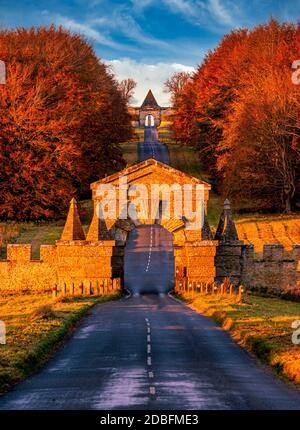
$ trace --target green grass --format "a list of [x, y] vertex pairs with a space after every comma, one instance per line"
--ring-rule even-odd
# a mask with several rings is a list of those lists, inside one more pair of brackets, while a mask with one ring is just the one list
[[253, 353], [264, 362], [271, 366], [278, 374], [292, 381], [300, 386], [300, 346], [292, 344], [292, 336], [293, 330], [291, 326], [292, 322], [296, 320], [300, 320], [300, 303], [273, 298], [269, 298], [252, 295], [246, 295], [242, 303], [236, 303], [235, 299], [229, 296], [213, 295], [199, 295], [194, 298], [186, 295], [182, 298], [187, 301], [192, 308], [202, 313], [211, 317], [218, 323], [231, 333], [232, 337], [248, 350]]
[[169, 144], [167, 145], [170, 157], [170, 162], [171, 166], [188, 174], [202, 180], [207, 180], [207, 176], [204, 174], [204, 170], [198, 156], [197, 151], [193, 148], [181, 145], [173, 144]]
[[138, 161], [138, 143], [129, 141], [130, 142], [125, 142], [120, 145], [123, 153], [123, 156], [126, 161], [127, 165], [132, 165], [137, 163]]
[[0, 345], [0, 394], [6, 391], [14, 384], [22, 380], [42, 366], [59, 346], [67, 334], [71, 332], [77, 323], [93, 305], [120, 298], [120, 293], [105, 297], [74, 297], [66, 298], [60, 297], [54, 300], [46, 294], [36, 294], [24, 295], [20, 293], [12, 296], [0, 296], [0, 310], [1, 318], [6, 324], [6, 345]]
[[161, 126], [158, 127], [158, 137], [160, 142], [167, 144], [174, 144], [174, 134], [171, 128], [171, 124], [169, 123], [162, 123]]
[[[65, 223], [65, 219], [57, 221], [40, 222], [36, 223], [31, 222], [25, 223], [26, 222], [16, 223], [0, 223], [0, 232], [2, 232], [2, 239], [3, 243], [0, 249], [1, 259], [6, 258], [6, 243], [26, 244], [31, 243], [32, 247], [32, 259], [39, 259], [40, 253], [40, 244], [54, 244], [56, 240], [60, 239]], [[92, 200], [85, 200], [78, 202], [78, 206], [84, 231], [87, 233], [93, 214], [93, 204]]]
[[19, 244], [24, 243], [32, 243], [32, 259], [38, 259], [39, 257], [41, 244], [52, 244], [59, 239], [63, 229], [64, 221], [59, 222], [24, 223], [0, 223], [0, 230], [1, 228], [5, 231], [2, 236], [3, 240], [3, 243], [1, 247], [1, 258], [6, 258], [6, 243], [15, 243]]

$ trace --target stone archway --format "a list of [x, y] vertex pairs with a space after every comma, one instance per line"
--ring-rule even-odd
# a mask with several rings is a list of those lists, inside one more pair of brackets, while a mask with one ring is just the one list
[[[115, 244], [112, 261], [114, 268], [113, 272], [117, 275], [123, 273], [124, 261], [124, 249], [129, 232], [140, 225], [160, 224], [173, 235], [175, 262], [176, 269], [180, 272], [185, 273], [191, 279], [203, 280], [205, 282], [213, 282], [215, 275], [215, 268], [214, 259], [216, 252], [216, 242], [212, 240], [211, 233], [206, 218], [207, 206], [210, 188], [209, 184], [153, 159], [149, 159], [134, 165], [91, 184], [95, 210], [92, 222], [87, 235], [87, 241], [97, 241], [101, 240], [114, 241]], [[170, 218], [147, 216], [132, 220], [129, 215], [124, 219], [118, 214], [115, 218], [103, 220], [99, 219], [97, 208], [101, 201], [97, 191], [101, 185], [116, 187], [117, 208], [123, 192], [123, 181], [125, 177], [127, 186], [143, 186], [148, 189], [154, 184], [161, 186], [174, 184], [185, 185], [198, 185], [203, 186], [204, 222], [200, 229], [188, 229], [189, 221], [186, 217], [178, 218], [173, 216], [173, 210], [177, 201], [175, 192], [172, 196]], [[149, 207], [151, 202], [144, 201], [145, 205]], [[191, 198], [194, 203], [195, 197], [193, 193]]]
[[149, 126], [153, 127], [155, 124], [154, 116], [150, 114], [146, 116], [145, 121], [145, 126], [147, 127], [151, 127]]
[[[94, 202], [94, 214], [86, 237], [83, 231], [78, 212], [76, 202], [72, 200], [64, 229], [60, 240], [53, 245], [44, 245], [41, 249], [41, 259], [45, 267], [51, 262], [57, 282], [62, 283], [69, 282], [86, 283], [91, 287], [104, 281], [109, 282], [116, 278], [123, 278], [124, 270], [124, 250], [129, 232], [141, 225], [161, 225], [172, 234], [176, 273], [178, 281], [184, 277], [186, 281], [208, 284], [216, 281], [221, 283], [224, 278], [229, 277], [233, 283], [237, 284], [241, 281], [242, 272], [247, 266], [247, 259], [243, 253], [243, 242], [239, 241], [232, 217], [229, 203], [226, 199], [214, 241], [206, 217], [210, 185], [200, 180], [153, 159], [149, 159], [134, 165], [91, 184], [92, 194]], [[197, 184], [201, 185], [203, 192], [204, 217], [200, 227], [191, 230], [189, 224], [190, 220], [185, 217], [175, 217], [172, 211], [169, 218], [152, 216], [133, 219], [129, 216], [125, 217], [117, 215], [108, 220], [98, 216], [97, 207], [102, 205], [101, 199], [97, 191], [100, 184], [116, 188], [116, 199], [119, 200], [124, 190], [124, 177], [128, 184], [135, 186], [143, 183], [146, 188], [156, 184]], [[127, 189], [125, 199], [126, 207], [130, 204], [129, 200], [130, 194]], [[173, 206], [178, 198], [174, 192], [171, 203]], [[26, 253], [30, 259], [30, 249]], [[193, 204], [193, 193], [190, 200]], [[15, 259], [13, 253], [11, 259]]]

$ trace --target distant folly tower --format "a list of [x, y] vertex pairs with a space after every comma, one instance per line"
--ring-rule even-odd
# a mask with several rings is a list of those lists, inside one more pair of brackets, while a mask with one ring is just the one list
[[159, 126], [161, 121], [161, 115], [162, 109], [158, 104], [151, 90], [151, 88], [148, 92], [146, 97], [139, 110], [139, 122], [140, 126]]

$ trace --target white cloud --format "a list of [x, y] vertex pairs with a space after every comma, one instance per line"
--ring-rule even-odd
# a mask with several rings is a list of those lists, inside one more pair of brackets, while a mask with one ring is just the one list
[[213, 16], [214, 16], [217, 21], [223, 23], [227, 25], [234, 25], [233, 19], [230, 14], [228, 10], [226, 8], [224, 4], [221, 4], [220, 0], [209, 0], [207, 5], [208, 9]]
[[142, 10], [150, 6], [157, 1], [155, 0], [131, 0], [131, 2], [134, 8], [138, 10]]
[[180, 71], [187, 71], [192, 72], [195, 70], [193, 67], [175, 63], [166, 63], [162, 62], [154, 64], [150, 64], [140, 63], [131, 59], [124, 58], [119, 60], [106, 61], [112, 68], [118, 80], [129, 78], [133, 78], [137, 82], [137, 86], [134, 97], [133, 104], [137, 106], [140, 106], [144, 99], [149, 89], [152, 89], [154, 95], [161, 106], [167, 106], [170, 104], [169, 95], [163, 91], [164, 87], [164, 82], [174, 73]]
[[99, 27], [105, 29], [113, 30], [117, 31], [122, 34], [128, 38], [141, 44], [145, 44], [162, 48], [168, 48], [169, 44], [161, 40], [157, 39], [150, 35], [145, 34], [141, 27], [132, 15], [130, 9], [126, 6], [122, 5], [115, 8], [109, 16], [103, 16], [95, 18], [89, 21], [90, 27]]
[[175, 13], [179, 13], [194, 24], [204, 26], [212, 31], [218, 31], [218, 26], [224, 27], [225, 26], [232, 26], [234, 27], [239, 26], [240, 14], [240, 10], [237, 4], [231, 0], [161, 0], [167, 7], [168, 5], [169, 10]]
[[197, 6], [193, 1], [187, 0], [163, 0], [164, 3], [169, 6], [171, 10], [180, 12], [186, 15], [191, 16], [195, 16], [197, 13]]
[[113, 40], [108, 36], [93, 28], [93, 26], [88, 23], [80, 23], [70, 18], [64, 16], [58, 15], [51, 17], [55, 23], [64, 27], [72, 31], [79, 33], [96, 42], [102, 45], [112, 48], [121, 50], [120, 49], [125, 49], [133, 51], [135, 48], [122, 44], [118, 43]]

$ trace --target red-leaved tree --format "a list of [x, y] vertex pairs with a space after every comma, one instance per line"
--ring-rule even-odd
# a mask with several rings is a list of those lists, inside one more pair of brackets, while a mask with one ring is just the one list
[[129, 138], [131, 134], [130, 118], [127, 111], [126, 103], [118, 89], [118, 84], [106, 67], [97, 57], [92, 48], [82, 36], [71, 33], [65, 29], [52, 27], [46, 28], [20, 29], [0, 32], [0, 58], [5, 62], [7, 70], [6, 84], [0, 86], [0, 215], [1, 219], [30, 220], [60, 217], [65, 211], [72, 196], [86, 196], [89, 189], [89, 182], [122, 167], [124, 163], [118, 143]]

